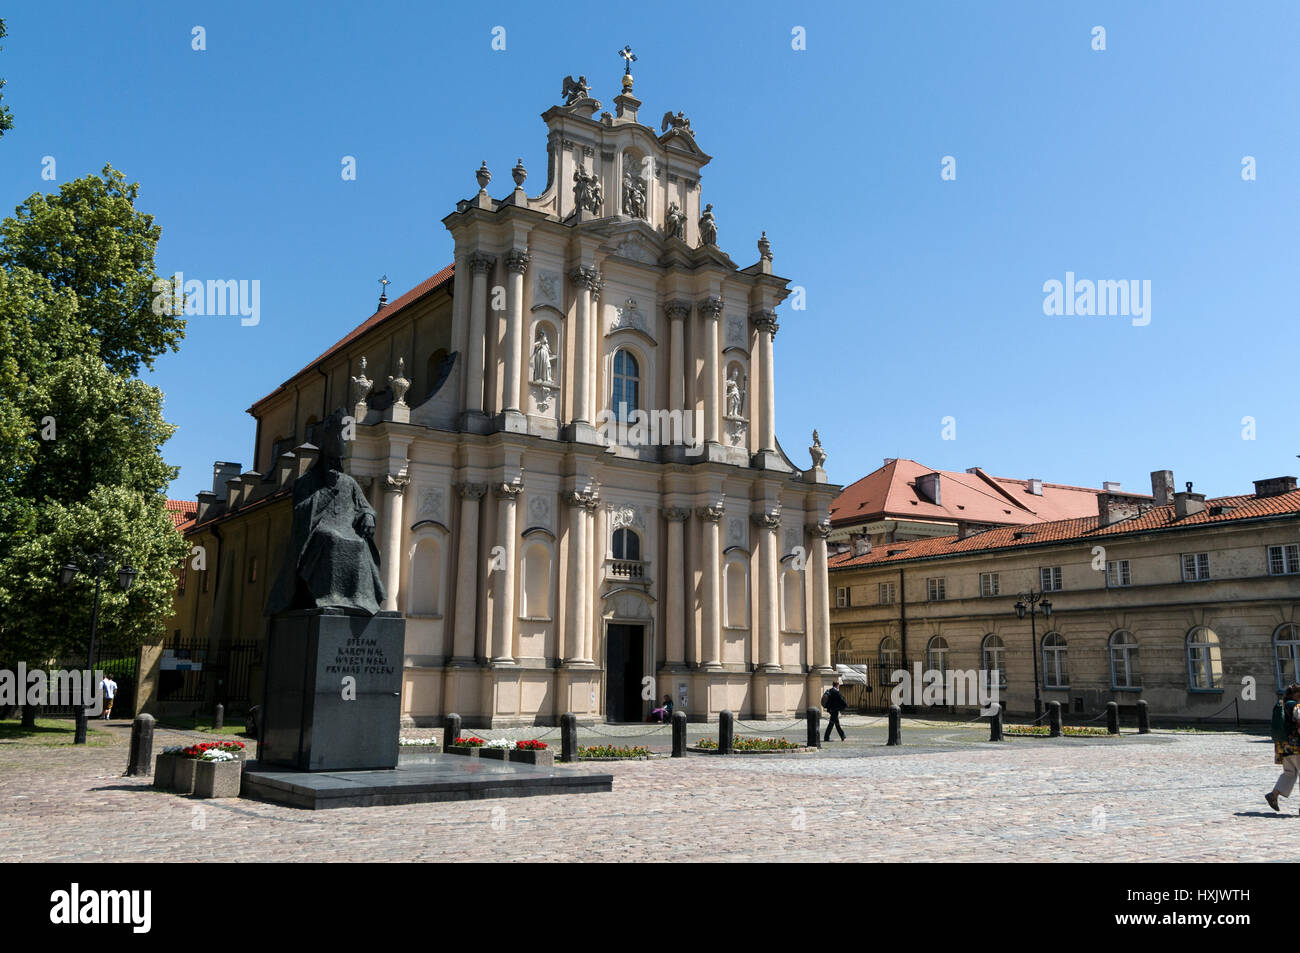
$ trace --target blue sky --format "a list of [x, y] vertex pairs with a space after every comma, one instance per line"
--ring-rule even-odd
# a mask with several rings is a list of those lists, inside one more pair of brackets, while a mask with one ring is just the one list
[[[978, 465], [1000, 475], [1141, 489], [1158, 467], [1214, 496], [1249, 491], [1251, 480], [1300, 469], [1296, 392], [1300, 131], [1300, 6], [1284, 3], [1086, 3], [724, 4], [329, 4], [23, 3], [9, 6], [0, 69], [17, 126], [0, 143], [0, 209], [57, 184], [41, 180], [42, 158], [55, 157], [58, 183], [113, 165], [142, 185], [139, 204], [161, 223], [160, 270], [196, 277], [261, 280], [261, 323], [248, 328], [232, 317], [193, 317], [180, 353], [160, 358], [150, 381], [166, 391], [166, 417], [180, 426], [164, 455], [182, 470], [170, 495], [187, 498], [210, 484], [213, 459], [250, 462], [254, 423], [244, 410], [372, 312], [383, 273], [401, 293], [450, 261], [451, 239], [439, 220], [475, 189], [473, 170], [486, 158], [497, 196], [508, 192], [510, 166], [522, 155], [533, 195], [545, 184], [545, 109], [558, 101], [563, 76], [584, 73], [607, 105], [618, 90], [621, 46], [631, 43], [643, 119], [683, 109], [712, 161], [701, 184], [719, 219], [719, 243], [741, 266], [755, 261], [758, 232], [767, 229], [779, 273], [807, 289], [807, 310], [783, 308], [776, 342], [778, 437], [801, 466], [812, 427], [820, 428], [831, 479], [847, 484], [896, 455], [950, 470]], [[1150, 324], [1137, 328], [1128, 317], [1043, 315], [1044, 281], [1077, 278], [1151, 281]], [[356, 156], [357, 180], [341, 180], [342, 156]], [[1242, 157], [1255, 156], [1257, 180], [1242, 181]], [[942, 157], [956, 158], [956, 180], [940, 179]], [[193, 26], [206, 28], [206, 51], [191, 49]], [[505, 26], [506, 50], [492, 50], [493, 27]], [[1096, 25], [1106, 28], [1106, 50], [1091, 49]], [[806, 50], [792, 50], [793, 27], [806, 30]], [[1254, 418], [1256, 439], [1242, 440], [1244, 416]], [[945, 417], [954, 418], [956, 439], [943, 440]]]

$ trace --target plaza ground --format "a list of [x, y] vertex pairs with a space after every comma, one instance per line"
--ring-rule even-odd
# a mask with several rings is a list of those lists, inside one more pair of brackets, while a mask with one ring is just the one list
[[[1266, 735], [1232, 732], [1127, 734], [1117, 739], [1016, 739], [991, 745], [986, 725], [903, 721], [904, 747], [886, 748], [884, 718], [846, 717], [850, 741], [814, 754], [684, 758], [568, 766], [564, 770], [613, 774], [613, 792], [311, 812], [245, 800], [196, 800], [151, 790], [149, 778], [124, 778], [130, 722], [94, 723], [105, 743], [81, 748], [35, 744], [8, 736], [0, 738], [0, 855], [7, 861], [700, 861], [1254, 861], [1279, 859], [1279, 847], [1300, 831], [1300, 796], [1293, 797], [1284, 814], [1273, 814], [1261, 798], [1278, 774]], [[668, 734], [620, 724], [584, 730], [579, 743], [647, 744], [667, 750]], [[213, 735], [159, 729], [154, 749]], [[474, 732], [484, 737], [546, 737], [546, 729]], [[800, 724], [765, 732], [802, 740], [805, 728]], [[716, 726], [691, 726], [691, 739], [716, 733]], [[410, 729], [403, 736], [440, 734]]]

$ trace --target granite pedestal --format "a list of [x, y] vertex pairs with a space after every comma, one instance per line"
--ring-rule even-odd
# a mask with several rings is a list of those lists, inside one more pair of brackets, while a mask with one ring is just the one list
[[401, 684], [404, 644], [404, 621], [398, 612], [381, 612], [373, 616], [357, 609], [319, 608], [278, 613], [270, 620], [258, 755], [260, 765], [304, 771], [356, 771], [394, 768], [398, 764]]

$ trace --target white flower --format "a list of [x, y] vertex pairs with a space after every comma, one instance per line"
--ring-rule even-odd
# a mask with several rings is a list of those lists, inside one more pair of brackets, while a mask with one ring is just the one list
[[399, 739], [399, 745], [404, 746], [430, 746], [437, 745], [438, 741], [436, 737], [428, 738], [411, 738], [403, 737]]
[[210, 749], [205, 751], [200, 760], [212, 762], [224, 762], [236, 760], [236, 756], [229, 752], [216, 749]]
[[515, 742], [508, 739], [494, 739], [487, 742], [486, 747], [500, 749], [513, 750], [515, 746]]

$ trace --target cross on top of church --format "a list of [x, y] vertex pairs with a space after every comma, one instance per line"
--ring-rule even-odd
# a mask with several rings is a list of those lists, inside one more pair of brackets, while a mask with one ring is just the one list
[[624, 45], [626, 46], [617, 53], [626, 61], [625, 70], [625, 75], [630, 75], [630, 70], [631, 62], [637, 61], [637, 57], [632, 51], [630, 45]]
[[378, 280], [381, 285], [381, 294], [379, 300], [379, 306], [382, 308], [387, 302], [386, 288], [391, 283], [385, 274]]

